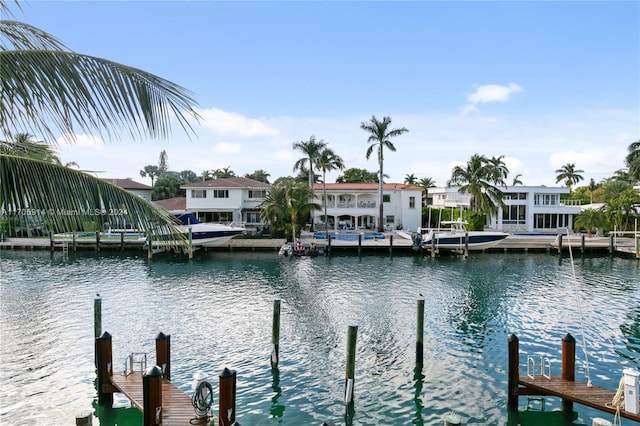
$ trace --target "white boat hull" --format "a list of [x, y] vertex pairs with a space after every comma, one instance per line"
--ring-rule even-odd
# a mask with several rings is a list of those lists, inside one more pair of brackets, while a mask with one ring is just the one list
[[[438, 249], [457, 250], [464, 249], [466, 244], [469, 250], [485, 250], [496, 246], [508, 236], [508, 233], [488, 231], [471, 231], [466, 234], [457, 232], [441, 232], [429, 233], [423, 236], [421, 243], [422, 248], [429, 248], [433, 245]], [[466, 240], [468, 237], [468, 243]]]

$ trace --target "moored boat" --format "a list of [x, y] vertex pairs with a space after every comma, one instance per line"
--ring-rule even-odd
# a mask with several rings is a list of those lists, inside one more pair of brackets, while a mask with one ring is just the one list
[[413, 239], [416, 246], [424, 248], [430, 248], [434, 245], [436, 249], [455, 250], [463, 249], [467, 246], [469, 250], [484, 250], [496, 246], [510, 234], [498, 231], [466, 231], [467, 222], [459, 219], [454, 221], [445, 221], [441, 222], [441, 227], [434, 229], [423, 229], [419, 228]]

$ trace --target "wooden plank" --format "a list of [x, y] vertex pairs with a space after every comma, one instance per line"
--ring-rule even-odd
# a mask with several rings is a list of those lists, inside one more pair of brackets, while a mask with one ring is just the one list
[[[610, 405], [616, 392], [596, 386], [589, 386], [585, 383], [581, 382], [565, 380], [558, 376], [552, 376], [549, 378], [539, 375], [534, 377], [526, 376], [520, 376], [519, 380], [519, 384], [525, 387], [518, 393], [521, 395], [547, 395], [560, 397], [602, 411], [612, 414], [616, 414], [616, 410]], [[640, 415], [626, 412], [623, 407], [620, 411], [620, 416], [636, 421], [640, 421]]]
[[[162, 386], [162, 424], [165, 426], [204, 425], [208, 424], [206, 419], [195, 420], [195, 414], [191, 397], [186, 394], [171, 382], [163, 379]], [[114, 386], [130, 400], [132, 404], [142, 412], [143, 410], [143, 395], [142, 372], [135, 372], [128, 375], [118, 373], [114, 373], [111, 379]]]

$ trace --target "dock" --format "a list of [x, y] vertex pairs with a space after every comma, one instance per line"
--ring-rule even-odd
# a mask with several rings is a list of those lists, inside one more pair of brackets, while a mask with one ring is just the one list
[[[568, 334], [562, 338], [562, 363], [560, 376], [551, 376], [551, 362], [543, 357], [536, 357], [528, 356], [527, 361], [527, 375], [520, 374], [519, 351], [519, 340], [513, 333], [508, 339], [508, 406], [517, 408], [519, 396], [553, 396], [562, 398], [564, 407], [571, 409], [574, 402], [614, 415], [618, 413], [621, 417], [640, 422], [640, 413], [627, 412], [624, 408], [624, 404], [618, 409], [614, 406], [616, 391], [609, 390], [604, 388], [575, 380], [576, 342], [574, 337]], [[540, 363], [536, 365], [536, 359], [540, 359]]]

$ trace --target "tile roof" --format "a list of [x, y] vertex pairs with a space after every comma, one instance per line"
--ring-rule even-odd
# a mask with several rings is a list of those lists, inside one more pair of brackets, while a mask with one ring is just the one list
[[[378, 190], [380, 184], [376, 183], [326, 183], [326, 190], [340, 190], [363, 191], [367, 191]], [[383, 183], [383, 190], [417, 190], [422, 191], [421, 187], [413, 185], [394, 183]], [[323, 184], [321, 183], [314, 183], [314, 190], [323, 190]]]
[[167, 210], [171, 211], [178, 210], [182, 210], [182, 211], [186, 210], [186, 197], [176, 197], [167, 199], [154, 201], [155, 204]]
[[123, 179], [121, 178], [102, 178], [102, 180], [125, 189], [129, 190], [133, 189], [138, 190], [150, 190], [153, 188], [140, 182], [135, 181], [130, 178]]
[[181, 186], [181, 188], [257, 188], [270, 188], [272, 185], [252, 179], [240, 176], [236, 177], [215, 179], [205, 181], [186, 184]]

